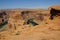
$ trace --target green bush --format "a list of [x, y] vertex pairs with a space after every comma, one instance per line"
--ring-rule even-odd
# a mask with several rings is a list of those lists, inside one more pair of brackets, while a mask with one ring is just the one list
[[2, 28], [4, 26], [9, 22], [7, 21], [0, 23], [0, 28]]
[[35, 26], [39, 24], [35, 22], [33, 18], [31, 18], [27, 20], [27, 24], [33, 24], [31, 25]]

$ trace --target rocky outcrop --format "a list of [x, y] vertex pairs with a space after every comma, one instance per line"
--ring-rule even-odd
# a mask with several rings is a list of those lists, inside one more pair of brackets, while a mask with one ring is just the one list
[[1, 28], [8, 23], [8, 14], [4, 11], [2, 12], [0, 12], [0, 28]]
[[51, 6], [47, 9], [50, 10], [51, 10], [51, 8], [58, 10], [60, 10], [60, 6], [56, 5], [52, 6]]
[[57, 15], [60, 16], [60, 6], [52, 6], [48, 8], [50, 11], [50, 16], [51, 14], [50, 19], [54, 19], [52, 18]]

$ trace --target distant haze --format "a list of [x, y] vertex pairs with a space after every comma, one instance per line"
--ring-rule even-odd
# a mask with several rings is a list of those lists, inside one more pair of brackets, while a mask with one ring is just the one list
[[0, 0], [0, 9], [8, 9], [21, 8], [47, 8], [52, 5], [60, 5], [60, 0]]

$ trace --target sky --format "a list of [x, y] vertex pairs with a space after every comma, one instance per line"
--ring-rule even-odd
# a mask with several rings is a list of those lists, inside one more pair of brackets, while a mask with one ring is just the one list
[[49, 6], [56, 5], [60, 5], [60, 0], [0, 0], [0, 9], [8, 9], [21, 8], [48, 8]]

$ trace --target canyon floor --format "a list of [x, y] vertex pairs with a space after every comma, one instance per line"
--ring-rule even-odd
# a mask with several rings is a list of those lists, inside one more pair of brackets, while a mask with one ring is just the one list
[[[40, 25], [33, 26], [29, 24], [29, 25], [22, 25], [23, 24], [24, 20], [23, 21], [19, 14], [17, 14], [17, 13], [19, 13], [18, 11], [16, 14], [9, 14], [10, 15], [9, 21], [8, 22], [9, 22], [9, 24], [5, 25], [7, 27], [5, 28], [6, 29], [0, 32], [0, 40], [60, 40], [60, 16], [57, 17], [54, 17], [54, 19], [52, 20], [49, 19], [50, 16], [48, 15], [48, 16], [44, 16], [44, 18], [43, 21], [40, 20], [37, 20], [37, 17], [36, 20], [37, 20], [37, 22]], [[45, 13], [49, 14], [49, 13], [47, 13], [48, 11], [39, 11], [44, 14]], [[13, 28], [16, 26], [16, 29]], [[9, 28], [9, 27], [12, 27], [12, 28]], [[30, 16], [32, 15], [29, 14]], [[34, 11], [33, 13], [35, 13]], [[16, 15], [18, 15], [16, 16]], [[16, 20], [14, 21], [14, 20]], [[14, 24], [14, 23], [16, 23]], [[14, 25], [16, 25], [14, 26]], [[33, 14], [34, 15], [34, 14]], [[17, 17], [18, 16], [18, 17]], [[21, 19], [21, 20], [20, 20]]]

